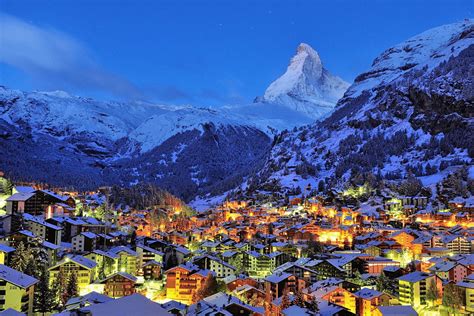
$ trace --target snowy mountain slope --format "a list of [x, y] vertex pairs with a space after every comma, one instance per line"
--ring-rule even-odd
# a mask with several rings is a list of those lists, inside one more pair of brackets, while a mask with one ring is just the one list
[[467, 20], [427, 31], [389, 49], [376, 58], [371, 69], [359, 76], [338, 103], [334, 112], [326, 119], [293, 132], [286, 132], [278, 136], [268, 160], [258, 174], [247, 181], [245, 185], [247, 193], [259, 189], [283, 191], [298, 187], [303, 190], [310, 184], [315, 189], [320, 181], [335, 188], [365, 181], [372, 173], [378, 177], [393, 180], [402, 179], [410, 172], [420, 177], [434, 175], [449, 167], [473, 163], [474, 145], [474, 21]]
[[135, 183], [139, 181], [153, 182], [173, 193], [178, 194], [187, 201], [198, 195], [210, 193], [217, 194], [235, 187], [249, 173], [262, 166], [269, 152], [270, 146], [270, 139], [265, 133], [253, 127], [241, 125], [205, 123], [194, 129], [187, 129], [170, 137], [158, 146], [134, 158], [123, 161], [118, 161], [111, 167], [125, 171], [121, 179], [123, 184]]
[[236, 126], [244, 125], [233, 118], [231, 114], [225, 115], [217, 111], [211, 109], [187, 107], [171, 111], [156, 115], [151, 116], [130, 133], [129, 137], [141, 144], [141, 148], [142, 152], [147, 152], [158, 146], [171, 137], [179, 133], [192, 130], [196, 130], [203, 131], [203, 127], [205, 123], [211, 122], [216, 125], [223, 126], [231, 125]]
[[187, 199], [204, 190], [215, 190], [236, 185], [244, 175], [260, 163], [269, 151], [270, 139], [266, 134], [251, 125], [241, 124], [246, 120], [233, 118], [231, 113], [226, 114], [203, 108], [163, 106], [136, 102], [127, 103], [98, 101], [69, 95], [63, 92], [38, 92], [28, 93], [2, 88], [0, 90], [0, 144], [8, 154], [0, 157], [0, 169], [16, 179], [43, 181], [56, 185], [90, 189], [102, 185], [118, 184], [127, 186], [142, 181], [152, 182], [164, 187]]
[[333, 75], [323, 67], [319, 54], [307, 44], [302, 43], [298, 46], [296, 55], [291, 60], [286, 72], [279, 78], [269, 85], [262, 98], [257, 98], [258, 101], [284, 105], [298, 112], [301, 112], [315, 120], [322, 118], [332, 111], [336, 103], [343, 95], [349, 85], [340, 78]]
[[26, 121], [35, 129], [49, 133], [57, 133], [57, 136], [68, 137], [72, 132], [79, 133], [84, 132], [93, 134], [113, 140], [126, 136], [144, 120], [151, 115], [168, 111], [164, 107], [136, 102], [129, 103], [111, 102], [102, 102], [87, 98], [72, 96], [63, 91], [49, 92], [34, 92], [28, 93], [0, 87], [0, 101], [5, 102], [0, 116], [10, 122]]

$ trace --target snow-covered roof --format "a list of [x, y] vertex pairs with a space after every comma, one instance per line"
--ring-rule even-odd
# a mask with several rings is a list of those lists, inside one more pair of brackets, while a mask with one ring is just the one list
[[34, 196], [35, 193], [21, 193], [19, 192], [14, 194], [5, 200], [8, 201], [25, 201], [29, 199]]
[[131, 294], [133, 295], [126, 296], [99, 304], [96, 304], [81, 308], [80, 311], [84, 313], [88, 312], [92, 315], [97, 316], [108, 316], [112, 315], [117, 316], [128, 316], [137, 315], [138, 311], [140, 316], [159, 316], [170, 315], [161, 305], [152, 301], [140, 294]]
[[15, 248], [2, 244], [0, 244], [0, 252], [3, 252], [8, 253], [16, 250], [15, 249]]
[[357, 296], [364, 299], [370, 300], [377, 297], [381, 296], [383, 293], [376, 290], [371, 289], [367, 288], [362, 288], [362, 289], [354, 293]]
[[266, 277], [265, 280], [266, 281], [273, 283], [278, 283], [286, 279], [292, 275], [293, 274], [282, 272], [276, 272], [278, 273], [273, 273], [273, 274]]
[[118, 276], [122, 276], [122, 277], [132, 281], [135, 282], [137, 281], [137, 277], [134, 276], [128, 273], [124, 272], [117, 272], [108, 276], [104, 279], [97, 282], [101, 283], [105, 282], [105, 281], [110, 279], [113, 278], [118, 275]]
[[107, 302], [108, 301], [113, 300], [113, 298], [109, 297], [109, 296], [92, 291], [92, 292], [82, 296], [74, 297], [68, 300], [66, 304], [66, 306], [74, 305], [82, 303], [94, 304]]
[[96, 262], [80, 255], [67, 255], [66, 257], [55, 265], [49, 268], [51, 269], [55, 268], [59, 266], [68, 261], [72, 261], [79, 265], [80, 265], [88, 269], [91, 269], [97, 266]]
[[0, 313], [1, 316], [25, 316], [26, 314], [19, 312], [11, 308], [9, 308], [1, 312]]
[[406, 281], [412, 283], [418, 282], [423, 280], [432, 276], [432, 274], [430, 274], [418, 271], [416, 271], [402, 276], [397, 279], [401, 281]]
[[20, 287], [23, 288], [27, 288], [37, 283], [38, 281], [36, 278], [32, 277], [14, 269], [2, 264], [0, 264], [0, 279]]
[[378, 306], [377, 308], [383, 316], [418, 316], [418, 314], [414, 309], [412, 306], [398, 305], [394, 305], [392, 306]]
[[32, 193], [37, 190], [36, 189], [30, 186], [15, 186], [14, 189], [15, 190], [19, 193]]
[[282, 309], [282, 314], [286, 316], [304, 316], [315, 315], [308, 311], [308, 309], [300, 307], [300, 306], [297, 305], [293, 305], [289, 307], [283, 310]]
[[138, 254], [133, 250], [125, 246], [118, 246], [109, 250], [109, 252], [116, 254], [118, 254], [122, 252], [124, 252], [132, 256], [138, 256]]

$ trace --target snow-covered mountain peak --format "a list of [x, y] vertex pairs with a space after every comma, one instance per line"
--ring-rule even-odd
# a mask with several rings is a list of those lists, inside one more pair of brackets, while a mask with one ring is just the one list
[[270, 84], [261, 100], [268, 103], [272, 103], [284, 105], [304, 114], [314, 119], [319, 119], [331, 112], [339, 98], [341, 98], [349, 85], [340, 78], [329, 73], [323, 66], [320, 56], [312, 47], [302, 42], [297, 48], [296, 55], [292, 57], [289, 65], [285, 73], [279, 78]]

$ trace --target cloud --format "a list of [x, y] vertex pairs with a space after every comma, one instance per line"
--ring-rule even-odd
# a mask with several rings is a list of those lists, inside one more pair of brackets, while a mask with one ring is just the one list
[[0, 13], [0, 61], [23, 71], [46, 86], [66, 88], [76, 88], [104, 92], [116, 96], [130, 98], [143, 98], [142, 92], [128, 80], [103, 68], [95, 61], [92, 53], [81, 43], [68, 35], [53, 29], [41, 28], [4, 13]]

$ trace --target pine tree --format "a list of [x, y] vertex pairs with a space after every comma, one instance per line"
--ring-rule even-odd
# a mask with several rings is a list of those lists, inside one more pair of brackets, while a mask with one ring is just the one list
[[299, 289], [297, 289], [295, 293], [295, 298], [293, 302], [296, 305], [300, 307], [305, 307], [305, 300], [302, 291]]
[[67, 284], [66, 291], [67, 295], [67, 299], [78, 296], [78, 290], [77, 277], [76, 273], [71, 273]]
[[22, 272], [23, 272], [27, 269], [29, 262], [33, 260], [30, 249], [26, 248], [24, 244], [21, 240], [18, 244], [14, 253], [11, 260], [11, 267], [16, 270]]
[[52, 285], [52, 291], [54, 298], [55, 296], [56, 309], [57, 309], [61, 310], [62, 308], [66, 303], [68, 299], [67, 294], [67, 278], [62, 269], [60, 269], [56, 279], [54, 283]]
[[463, 296], [461, 291], [456, 285], [449, 283], [447, 284], [446, 284], [444, 288], [442, 302], [445, 307], [447, 307], [449, 313], [453, 313], [454, 311], [459, 310], [463, 302]]
[[319, 312], [319, 308], [318, 301], [312, 296], [310, 296], [306, 304], [306, 308], [311, 311], [317, 313]]
[[34, 295], [34, 311], [44, 314], [53, 310], [55, 306], [55, 297], [49, 283], [49, 274], [46, 266], [42, 266], [41, 276], [39, 279], [39, 283], [36, 284]]
[[101, 281], [102, 280], [106, 278], [105, 268], [106, 264], [106, 259], [105, 255], [102, 259], [99, 269], [98, 277]]
[[193, 302], [196, 303], [202, 300], [207, 297], [212, 295], [218, 292], [218, 287], [219, 287], [216, 279], [214, 275], [213, 274], [209, 274], [201, 288], [196, 291], [193, 296]]
[[439, 292], [435, 282], [434, 279], [431, 279], [427, 288], [426, 299], [431, 303], [432, 307], [437, 299], [438, 301], [439, 295], [440, 297]]
[[394, 286], [392, 281], [386, 276], [382, 273], [376, 280], [376, 284], [377, 290], [381, 292], [392, 293], [394, 292]]
[[289, 307], [291, 304], [288, 293], [288, 289], [286, 287], [283, 292], [281, 304], [280, 306], [280, 310], [283, 310]]

